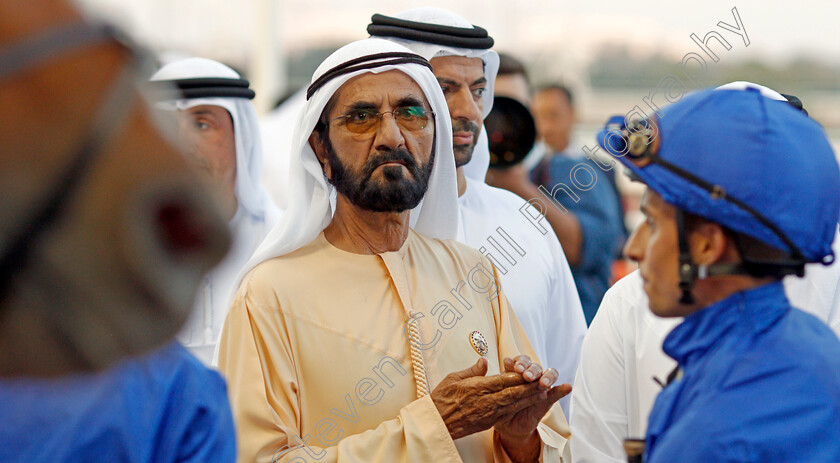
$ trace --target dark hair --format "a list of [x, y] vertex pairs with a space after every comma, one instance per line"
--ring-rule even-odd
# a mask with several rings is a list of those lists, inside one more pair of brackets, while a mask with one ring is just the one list
[[521, 74], [528, 81], [528, 76], [524, 64], [518, 59], [507, 53], [499, 52], [499, 67], [497, 75], [499, 76]]
[[[789, 264], [794, 260], [790, 253], [781, 249], [777, 248], [746, 234], [734, 231], [722, 225], [718, 224], [723, 230], [725, 235], [731, 239], [734, 243], [744, 266], [749, 275], [759, 278], [768, 277], [780, 278], [790, 274], [795, 274], [798, 266]], [[689, 234], [705, 223], [718, 223], [701, 216], [683, 211], [686, 234]]]
[[566, 97], [570, 107], [574, 107], [574, 96], [571, 90], [566, 85], [558, 83], [554, 83], [541, 86], [538, 88], [536, 93], [540, 93], [546, 91], [558, 91], [564, 94]]
[[323, 141], [329, 142], [329, 115], [336, 104], [338, 92], [336, 92], [327, 103], [317, 121], [313, 131], [317, 133], [319, 138]]

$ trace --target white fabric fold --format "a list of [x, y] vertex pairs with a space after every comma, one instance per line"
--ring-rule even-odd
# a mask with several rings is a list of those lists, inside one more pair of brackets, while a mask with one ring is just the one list
[[[207, 365], [211, 365], [218, 336], [237, 286], [234, 286], [238, 274], [268, 232], [279, 220], [281, 213], [261, 183], [263, 154], [258, 118], [254, 106], [248, 99], [239, 97], [215, 97], [170, 100], [157, 103], [158, 108], [170, 110], [184, 110], [198, 106], [206, 105], [222, 107], [230, 114], [233, 124], [236, 159], [235, 195], [238, 203], [237, 211], [228, 224], [233, 240], [228, 254], [216, 267], [205, 276], [202, 287], [198, 291], [191, 316], [178, 335], [178, 339], [197, 357]], [[197, 78], [223, 78], [240, 79], [239, 74], [224, 64], [204, 58], [189, 58], [167, 64], [152, 76], [151, 81], [164, 81]]]
[[[395, 38], [387, 38], [387, 40], [400, 44], [429, 60], [436, 57], [449, 56], [462, 56], [470, 58], [481, 58], [484, 63], [484, 72], [487, 84], [483, 97], [483, 115], [485, 119], [492, 109], [494, 96], [494, 85], [499, 66], [499, 55], [491, 49], [473, 49], [454, 47]], [[455, 14], [443, 9], [432, 7], [420, 7], [401, 12], [393, 16], [400, 19], [454, 27], [469, 28], [474, 27], [469, 22]], [[464, 166], [464, 173], [467, 177], [484, 182], [490, 161], [489, 148], [485, 129], [481, 130], [471, 161]]]

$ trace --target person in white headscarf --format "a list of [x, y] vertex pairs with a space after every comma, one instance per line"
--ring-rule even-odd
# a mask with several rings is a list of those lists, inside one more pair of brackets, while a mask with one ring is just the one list
[[254, 97], [254, 93], [236, 71], [223, 64], [204, 58], [189, 58], [166, 64], [150, 78], [157, 85], [174, 85], [178, 91], [164, 94], [168, 98], [157, 103], [159, 109], [174, 111], [178, 115], [179, 138], [191, 158], [210, 179], [210, 183], [218, 190], [219, 200], [227, 214], [228, 224], [233, 240], [230, 250], [224, 260], [205, 276], [203, 285], [199, 288], [192, 315], [177, 338], [206, 365], [212, 364], [213, 355], [238, 274], [265, 236], [277, 222], [281, 213], [261, 184], [262, 168], [262, 152], [258, 121], [254, 106], [249, 100]]
[[564, 417], [556, 402], [571, 389], [568, 384], [553, 387], [558, 373], [530, 361], [534, 354], [505, 297], [492, 264], [475, 250], [452, 240], [457, 223], [455, 170], [444, 97], [425, 59], [390, 41], [366, 39], [346, 45], [327, 58], [315, 72], [295, 135], [290, 167], [290, 204], [284, 216], [250, 261], [225, 322], [219, 348], [219, 368], [227, 378], [238, 433], [239, 461], [416, 462], [509, 461], [560, 461], [566, 446]]
[[[570, 420], [573, 436], [570, 443], [573, 461], [582, 463], [623, 462], [628, 461], [622, 444], [625, 438], [645, 438], [649, 415], [655, 400], [678, 363], [663, 352], [662, 345], [665, 338], [673, 328], [682, 322], [683, 318], [659, 318], [650, 311], [641, 276], [637, 270], [622, 279], [607, 291], [584, 340], [580, 366], [575, 379]], [[840, 264], [836, 263], [828, 267], [818, 264], [807, 264], [804, 278], [789, 276], [783, 279], [785, 291], [792, 305], [816, 316], [825, 322], [840, 338]], [[719, 89], [740, 90], [751, 88], [759, 90], [765, 97], [780, 101], [787, 101], [802, 110], [799, 99], [788, 98], [769, 88], [749, 82], [738, 81], [723, 85]], [[837, 231], [833, 245], [835, 255], [840, 255], [840, 230]]]
[[[552, 228], [537, 209], [513, 193], [487, 185], [484, 181], [489, 166], [490, 156], [483, 120], [491, 112], [494, 95], [494, 83], [499, 66], [499, 55], [492, 50], [493, 40], [485, 30], [446, 10], [430, 7], [421, 7], [402, 12], [392, 17], [375, 14], [367, 30], [372, 36], [384, 38], [405, 46], [429, 60], [446, 97], [454, 134], [452, 141], [458, 173], [458, 233], [456, 239], [480, 250], [498, 269], [507, 295], [541, 362], [558, 370], [561, 382], [571, 382], [574, 378], [586, 324], [577, 291], [568, 262], [558, 239]], [[568, 396], [559, 402], [568, 415]]]

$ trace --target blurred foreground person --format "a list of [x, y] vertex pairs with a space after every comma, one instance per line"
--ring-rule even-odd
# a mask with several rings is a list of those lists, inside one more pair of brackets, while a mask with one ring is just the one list
[[[821, 127], [791, 105], [764, 96], [761, 89], [750, 86], [744, 90], [723, 89], [696, 93], [667, 108], [661, 118], [624, 125], [623, 117], [613, 118], [599, 137], [599, 143], [628, 167], [634, 176], [649, 186], [641, 205], [647, 219], [631, 236], [625, 248], [627, 256], [639, 262], [642, 285], [652, 314], [664, 317], [686, 317], [664, 338], [663, 351], [677, 361], [678, 368], [660, 378], [665, 387], [657, 398], [648, 420], [645, 462], [768, 461], [824, 462], [840, 460], [840, 341], [821, 320], [790, 305], [781, 280], [787, 275], [802, 275], [807, 263], [831, 263], [840, 206], [840, 187], [840, 170]], [[583, 362], [576, 387], [595, 387], [611, 379], [581, 380], [590, 365]], [[631, 300], [625, 310], [635, 310], [632, 275], [619, 283]], [[637, 357], [654, 358], [653, 345], [638, 345]], [[603, 439], [598, 430], [588, 430], [588, 445]], [[584, 432], [592, 420], [576, 422]], [[573, 400], [573, 414], [577, 415], [578, 399]], [[610, 461], [592, 455], [588, 461]], [[637, 385], [625, 384], [628, 393]]]
[[203, 274], [222, 257], [229, 243], [223, 220], [185, 160], [160, 135], [134, 83], [141, 57], [116, 39], [113, 29], [87, 23], [72, 6], [61, 0], [28, 3], [0, 0], [0, 132], [3, 146], [0, 156], [0, 192], [3, 198], [0, 221], [0, 461], [123, 461], [137, 462], [230, 461], [234, 455], [232, 424], [222, 378], [204, 367], [178, 344], [168, 344], [187, 316], [195, 290]]
[[150, 80], [158, 85], [173, 85], [177, 90], [170, 99], [157, 102], [156, 108], [175, 112], [179, 138], [190, 159], [208, 179], [210, 184], [215, 189], [233, 239], [231, 248], [224, 260], [204, 277], [202, 288], [198, 292], [191, 318], [178, 337], [190, 351], [206, 364], [211, 364], [218, 337], [232, 296], [237, 275], [281, 215], [262, 184], [262, 147], [256, 110], [249, 100], [255, 96], [248, 83], [229, 67], [217, 62], [202, 58], [191, 58], [167, 64], [154, 74]]
[[357, 461], [390, 462], [535, 461], [541, 454], [545, 461], [559, 461], [566, 446], [566, 421], [556, 402], [571, 390], [568, 384], [556, 386], [557, 370], [541, 368], [504, 294], [493, 265], [477, 251], [453, 240], [457, 225], [455, 166], [445, 99], [427, 61], [402, 46], [379, 39], [365, 39], [342, 47], [321, 64], [314, 74], [296, 137], [291, 165], [290, 206], [249, 263], [222, 332], [218, 367], [228, 378], [243, 462]]
[[218, 373], [207, 368], [176, 341], [149, 354], [124, 360], [102, 372], [64, 375], [58, 378], [15, 377], [0, 380], [0, 462], [113, 462], [174, 463], [234, 462], [236, 453], [234, 425], [224, 380]]
[[[493, 86], [500, 59], [492, 48], [493, 40], [483, 29], [446, 10], [426, 7], [404, 11], [393, 17], [374, 15], [367, 31], [373, 36], [385, 38], [405, 46], [429, 60], [445, 97], [453, 131], [452, 141], [458, 184], [457, 206], [459, 215], [457, 240], [477, 249], [495, 265], [509, 300], [541, 362], [558, 370], [560, 382], [572, 382], [577, 367], [580, 347], [586, 328], [577, 291], [560, 242], [537, 208], [509, 191], [489, 186], [484, 181], [489, 165], [490, 157], [484, 120], [493, 108]], [[568, 397], [561, 400], [564, 413], [568, 413]]]
[[[622, 445], [624, 438], [640, 438], [645, 435], [648, 417], [654, 401], [669, 373], [674, 369], [676, 362], [662, 351], [662, 343], [668, 333], [681, 322], [681, 318], [661, 318], [651, 313], [642, 285], [643, 281], [637, 270], [615, 284], [607, 293], [585, 339], [579, 368], [572, 397], [572, 415], [570, 419], [574, 437], [571, 442], [575, 462], [625, 462], [625, 452]], [[840, 263], [836, 262], [830, 266], [807, 264], [803, 279], [793, 275], [784, 278], [785, 291], [792, 305], [813, 314], [827, 324], [840, 337]], [[763, 95], [774, 100], [787, 101], [785, 96], [760, 85], [744, 82], [734, 82], [718, 88], [743, 89], [749, 87], [759, 89]], [[840, 232], [835, 237], [833, 247], [835, 254], [840, 254]], [[798, 99], [787, 95], [793, 105], [804, 112]]]

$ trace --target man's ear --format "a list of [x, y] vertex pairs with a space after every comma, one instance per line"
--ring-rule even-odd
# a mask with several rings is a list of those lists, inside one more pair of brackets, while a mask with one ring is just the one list
[[728, 235], [723, 227], [713, 222], [704, 221], [693, 228], [688, 238], [692, 256], [694, 262], [701, 265], [711, 265], [720, 262], [731, 262], [738, 259], [737, 249], [734, 242]]
[[314, 130], [309, 137], [308, 141], [316, 156], [316, 157], [321, 165], [323, 171], [329, 180], [331, 178], [330, 165], [328, 161], [328, 156], [325, 144], [319, 132]]

